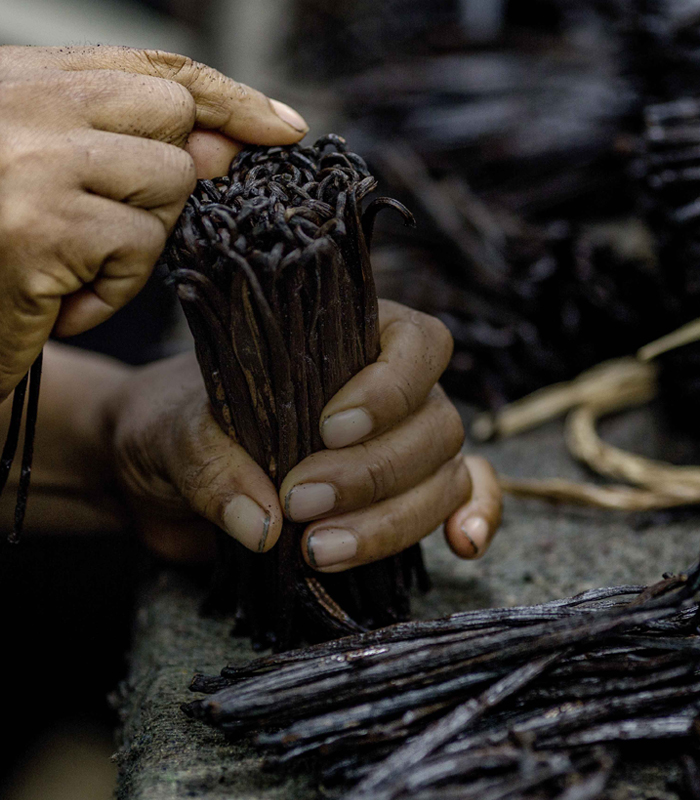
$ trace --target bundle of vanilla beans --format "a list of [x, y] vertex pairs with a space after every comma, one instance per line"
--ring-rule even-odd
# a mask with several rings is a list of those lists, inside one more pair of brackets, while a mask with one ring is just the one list
[[[330, 134], [311, 146], [247, 148], [234, 160], [229, 175], [213, 181], [201, 181], [185, 209], [164, 256], [194, 336], [196, 352], [215, 417], [223, 430], [241, 444], [279, 487], [287, 472], [306, 456], [322, 448], [320, 425], [324, 405], [350, 378], [379, 355], [378, 307], [369, 258], [369, 246], [376, 212], [390, 205], [411, 222], [410, 212], [389, 198], [377, 198], [362, 211], [362, 199], [377, 186], [361, 157], [348, 151], [344, 139]], [[300, 548], [304, 526], [285, 522], [281, 537], [270, 553], [253, 553], [222, 534], [214, 604], [238, 612], [240, 633], [249, 633], [257, 645], [284, 649], [302, 641], [313, 641], [388, 624], [408, 617], [408, 588], [415, 572], [425, 581], [419, 549], [338, 575], [320, 575], [305, 565]]]
[[244, 666], [229, 665], [218, 677], [195, 676], [191, 688], [209, 695], [188, 704], [183, 710], [235, 737], [257, 731], [257, 742], [272, 763], [315, 763], [323, 783], [353, 784], [344, 799], [445, 798], [598, 797], [602, 792], [617, 760], [626, 758], [625, 744], [677, 739], [691, 779], [697, 766], [693, 749], [700, 710], [700, 653], [699, 618], [700, 563], [684, 574], [669, 576], [649, 587], [623, 586], [588, 591], [576, 596], [535, 606], [461, 612], [439, 620], [405, 623], [288, 653], [259, 658]]

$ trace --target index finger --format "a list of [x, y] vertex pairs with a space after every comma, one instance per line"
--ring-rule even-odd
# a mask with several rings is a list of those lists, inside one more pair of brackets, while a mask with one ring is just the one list
[[214, 69], [182, 55], [156, 50], [140, 50], [126, 47], [106, 46], [49, 48], [58, 68], [69, 70], [91, 70], [100, 69], [117, 70], [174, 81], [183, 86], [190, 92], [196, 103], [196, 126], [219, 131], [230, 138], [246, 143], [266, 145], [291, 144], [300, 140], [309, 128], [297, 112], [279, 101], [271, 100], [259, 91], [237, 82]]
[[322, 412], [321, 423], [321, 435], [327, 448], [333, 449], [359, 443], [394, 426], [421, 407], [450, 360], [453, 346], [452, 338], [444, 324], [434, 317], [406, 307], [392, 301], [382, 300], [379, 307], [381, 352], [377, 361], [367, 366], [356, 375], [331, 399]]

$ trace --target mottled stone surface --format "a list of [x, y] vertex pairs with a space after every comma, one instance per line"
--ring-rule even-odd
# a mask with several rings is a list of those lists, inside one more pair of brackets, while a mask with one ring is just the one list
[[[136, 621], [130, 680], [122, 701], [124, 724], [119, 797], [137, 800], [174, 800], [182, 798], [314, 798], [313, 786], [303, 777], [265, 773], [253, 748], [244, 744], [229, 745], [220, 734], [184, 717], [178, 705], [190, 698], [186, 685], [194, 671], [215, 673], [228, 661], [243, 662], [254, 655], [247, 643], [228, 636], [232, 621], [205, 619], [199, 616], [200, 590], [180, 576], [167, 572], [144, 596]], [[557, 508], [532, 501], [507, 500], [503, 526], [488, 555], [478, 562], [459, 562], [446, 547], [439, 532], [428, 538], [424, 551], [435, 589], [415, 601], [415, 613], [422, 617], [439, 616], [459, 609], [540, 602], [598, 586], [625, 583], [647, 583], [658, 579], [662, 572], [681, 570], [695, 558], [699, 548], [698, 517], [684, 512], [639, 516], [610, 512]], [[498, 470], [513, 476], [591, 479], [586, 471], [571, 461], [563, 445], [561, 423], [554, 423], [508, 441], [469, 448], [487, 455]], [[686, 444], [668, 437], [650, 409], [641, 409], [605, 422], [601, 430], [609, 441], [650, 456], [679, 459], [689, 457]], [[626, 766], [608, 795], [618, 800], [636, 800], [644, 797], [677, 798], [678, 767], [670, 758], [647, 764], [648, 759]]]

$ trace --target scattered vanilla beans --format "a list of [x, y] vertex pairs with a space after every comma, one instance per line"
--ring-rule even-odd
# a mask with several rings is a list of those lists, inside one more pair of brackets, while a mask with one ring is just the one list
[[[239, 442], [279, 487], [286, 473], [306, 456], [324, 447], [319, 428], [324, 405], [350, 378], [379, 355], [378, 308], [368, 254], [376, 212], [386, 207], [396, 209], [410, 225], [413, 217], [402, 205], [388, 198], [377, 198], [362, 211], [361, 202], [377, 185], [361, 158], [348, 150], [343, 138], [329, 134], [311, 147], [261, 147], [246, 149], [233, 162], [229, 176], [200, 183], [185, 209], [165, 256], [195, 340], [196, 351], [215, 418], [227, 434]], [[301, 551], [302, 525], [286, 522], [280, 539], [270, 552], [253, 554], [223, 534], [214, 603], [237, 610], [240, 632], [249, 632], [255, 643], [283, 649], [303, 640], [312, 641], [387, 624], [408, 617], [408, 586], [414, 573], [425, 580], [419, 549], [341, 574], [319, 575], [304, 564]]]
[[700, 711], [700, 637], [698, 631], [700, 568], [696, 563], [686, 574], [668, 577], [651, 587], [623, 586], [588, 591], [574, 597], [533, 606], [460, 612], [444, 619], [405, 623], [224, 669], [218, 677], [195, 676], [191, 689], [210, 694], [183, 707], [186, 713], [237, 737], [253, 732], [271, 764], [313, 761], [323, 782], [355, 785], [343, 796], [346, 800], [391, 800], [395, 798], [554, 797], [569, 789], [574, 797], [598, 797], [619, 758], [625, 758], [624, 742], [675, 738], [690, 743]]
[[6, 486], [18, 446], [26, 396], [28, 395], [22, 461], [16, 500], [13, 529], [8, 536], [9, 543], [17, 543], [22, 535], [29, 492], [40, 388], [42, 367], [43, 353], [40, 353], [29, 371], [15, 388], [13, 398], [9, 428], [0, 460], [0, 497]]

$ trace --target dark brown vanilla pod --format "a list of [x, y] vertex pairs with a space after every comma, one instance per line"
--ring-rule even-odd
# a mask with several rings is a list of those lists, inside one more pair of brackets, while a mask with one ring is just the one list
[[[368, 252], [375, 213], [386, 205], [397, 209], [409, 225], [414, 219], [403, 206], [387, 198], [377, 198], [362, 211], [362, 201], [377, 185], [362, 158], [348, 151], [344, 139], [330, 134], [311, 147], [253, 147], [242, 152], [233, 162], [229, 176], [212, 181], [200, 181], [184, 211], [165, 256], [194, 337], [197, 356], [214, 414], [223, 431], [242, 445], [279, 487], [287, 472], [306, 456], [323, 448], [319, 425], [324, 405], [351, 377], [379, 356], [378, 306]], [[300, 544], [304, 526], [286, 522], [280, 540], [269, 553], [254, 554], [222, 534], [215, 602], [235, 609], [254, 642], [282, 649], [305, 639], [314, 641], [392, 623], [409, 616], [408, 589], [413, 572], [423, 573], [418, 550], [337, 575], [319, 575], [304, 564]]]
[[17, 543], [22, 535], [29, 493], [40, 388], [43, 358], [43, 350], [37, 358], [29, 371], [15, 388], [8, 431], [0, 460], [0, 497], [5, 488], [17, 450], [25, 404], [25, 397], [28, 393], [24, 441], [20, 476], [16, 498], [13, 528], [6, 539], [12, 544]]

